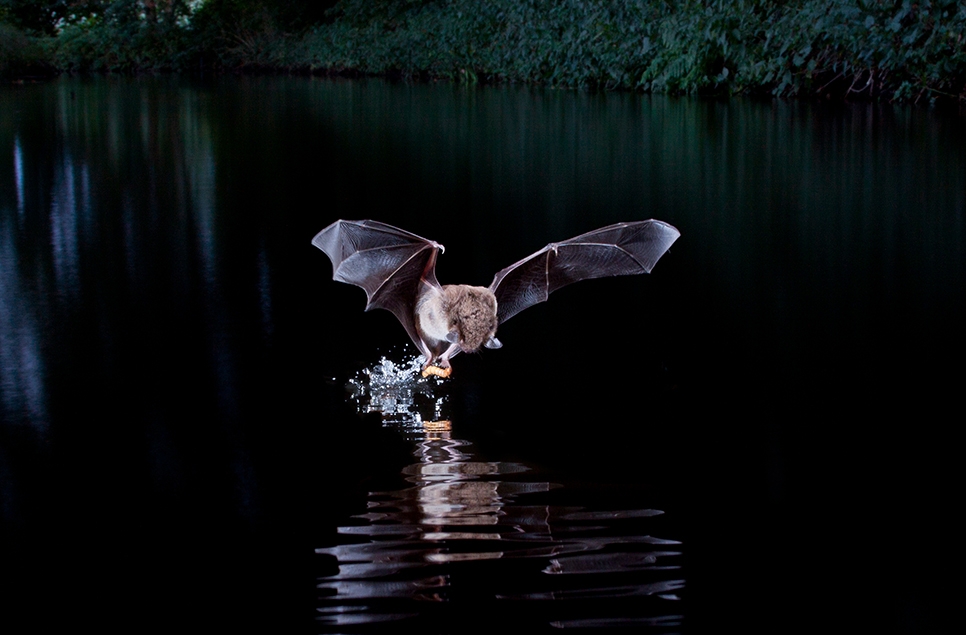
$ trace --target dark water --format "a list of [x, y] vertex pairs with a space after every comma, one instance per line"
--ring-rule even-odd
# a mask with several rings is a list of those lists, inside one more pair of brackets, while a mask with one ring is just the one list
[[[285, 632], [382, 632], [408, 626], [439, 633], [574, 628], [699, 632], [726, 627], [758, 632], [856, 627], [887, 632], [935, 632], [956, 603], [946, 577], [957, 572], [954, 513], [961, 496], [958, 448], [966, 306], [966, 122], [961, 115], [888, 106], [723, 102], [564, 92], [314, 80], [235, 78], [204, 83], [167, 79], [69, 80], [0, 88], [0, 545], [3, 615], [42, 627], [93, 624], [112, 630], [193, 623], [221, 629], [258, 624]], [[411, 410], [421, 417], [384, 426], [378, 413], [359, 415], [349, 381], [384, 355], [404, 359], [405, 334], [388, 312], [363, 313], [363, 291], [329, 281], [329, 263], [309, 240], [333, 219], [367, 217], [389, 222], [447, 245], [437, 272], [441, 282], [488, 284], [494, 272], [548, 243], [617, 221], [656, 217], [676, 225], [683, 235], [650, 276], [596, 281], [567, 288], [501, 327], [502, 350], [457, 356], [452, 380], [418, 389]]]

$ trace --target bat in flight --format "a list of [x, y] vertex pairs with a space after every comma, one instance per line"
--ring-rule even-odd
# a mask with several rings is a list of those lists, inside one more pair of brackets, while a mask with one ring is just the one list
[[521, 311], [548, 298], [549, 293], [579, 280], [649, 272], [680, 235], [675, 227], [658, 220], [619, 223], [598, 229], [561, 242], [553, 243], [497, 273], [489, 287], [462, 285], [439, 285], [435, 275], [437, 254], [445, 249], [443, 245], [381, 222], [369, 220], [354, 221], [338, 220], [319, 232], [311, 243], [326, 253], [333, 263], [333, 279], [363, 288], [369, 297], [366, 309], [379, 308], [391, 311], [399, 320], [425, 359], [422, 374], [447, 377], [451, 374], [450, 358], [462, 351], [473, 352], [481, 347], [498, 348], [502, 345], [495, 336], [498, 326]]

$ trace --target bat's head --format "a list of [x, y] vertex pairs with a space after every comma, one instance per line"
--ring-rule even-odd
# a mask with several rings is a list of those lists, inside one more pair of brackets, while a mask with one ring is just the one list
[[447, 310], [450, 326], [455, 333], [456, 341], [464, 352], [473, 352], [484, 346], [491, 348], [500, 348], [500, 343], [495, 337], [498, 324], [497, 313], [497, 302], [494, 294], [488, 288], [463, 285], [457, 285], [457, 291], [447, 304]]

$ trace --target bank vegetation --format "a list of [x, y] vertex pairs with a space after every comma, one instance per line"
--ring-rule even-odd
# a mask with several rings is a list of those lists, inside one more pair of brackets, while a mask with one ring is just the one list
[[261, 0], [0, 0], [0, 74], [10, 78], [55, 72], [278, 72], [388, 76], [469, 82], [519, 82], [562, 87], [584, 87], [678, 94], [757, 94], [784, 97], [861, 98], [913, 101], [966, 100], [966, 4], [955, 0], [463, 0], [346, 0], [325, 2]]

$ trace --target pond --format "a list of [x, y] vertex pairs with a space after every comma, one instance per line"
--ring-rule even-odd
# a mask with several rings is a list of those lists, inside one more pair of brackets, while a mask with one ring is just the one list
[[[961, 114], [886, 105], [708, 100], [534, 89], [296, 78], [154, 78], [65, 79], [0, 88], [0, 523], [6, 615], [53, 628], [90, 622], [112, 629], [190, 622], [220, 629], [256, 625], [297, 632], [388, 632], [408, 625], [430, 633], [491, 631], [512, 624], [531, 632], [576, 628], [693, 632], [730, 626], [763, 633], [836, 624], [888, 632], [932, 632], [955, 603], [940, 576], [949, 567], [958, 467], [953, 436], [960, 413], [966, 306], [966, 121]], [[682, 233], [650, 275], [602, 279], [569, 286], [499, 327], [503, 348], [454, 357], [452, 378], [417, 380], [413, 345], [388, 311], [364, 312], [365, 293], [331, 279], [331, 263], [310, 241], [319, 230], [338, 219], [376, 218], [446, 245], [436, 268], [440, 282], [488, 285], [495, 272], [548, 244], [615, 222], [659, 218]]]

